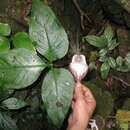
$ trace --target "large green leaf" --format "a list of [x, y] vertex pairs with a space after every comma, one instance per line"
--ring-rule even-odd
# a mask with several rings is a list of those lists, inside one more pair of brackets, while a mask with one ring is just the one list
[[20, 99], [19, 99], [12, 97], [13, 98], [9, 98], [5, 100], [3, 102], [2, 101], [0, 105], [1, 105], [6, 108], [11, 109], [11, 110], [20, 109], [28, 105], [27, 104], [27, 103], [23, 101]]
[[73, 77], [69, 71], [64, 69], [53, 69], [49, 71], [49, 72], [46, 76], [43, 82], [42, 89], [42, 98], [46, 109], [49, 117], [52, 121], [55, 126], [60, 127], [62, 124], [65, 118], [69, 108], [73, 95], [74, 86], [74, 82]]
[[35, 51], [35, 48], [32, 42], [32, 41], [29, 36], [26, 32], [19, 32], [15, 34], [13, 38], [13, 44], [15, 47], [16, 48], [24, 48], [28, 49], [32, 51]]
[[8, 24], [0, 23], [0, 35], [6, 36], [10, 35], [11, 31], [11, 29], [9, 25]]
[[32, 39], [37, 42], [37, 48], [38, 52], [45, 56], [49, 61], [54, 61], [63, 57], [64, 57], [68, 50], [68, 44], [69, 44], [66, 32], [65, 31], [61, 24], [53, 12], [46, 4], [39, 0], [33, 0], [32, 10], [31, 17], [31, 21], [29, 25], [29, 32]]
[[107, 44], [105, 39], [103, 38], [105, 37], [100, 37], [92, 35], [89, 35], [85, 37], [85, 38], [89, 44], [90, 44], [96, 47], [101, 48], [105, 47]]
[[0, 52], [5, 51], [10, 49], [10, 44], [8, 39], [4, 37], [0, 37]]
[[18, 130], [16, 123], [16, 121], [14, 120], [8, 115], [6, 113], [0, 112], [0, 130]]
[[33, 52], [26, 49], [21, 49], [20, 47], [20, 49], [5, 51], [7, 52], [0, 53], [0, 87], [9, 88], [15, 88], [17, 89], [27, 87], [27, 86], [32, 84], [39, 76], [41, 72], [45, 67], [46, 66], [44, 62]]

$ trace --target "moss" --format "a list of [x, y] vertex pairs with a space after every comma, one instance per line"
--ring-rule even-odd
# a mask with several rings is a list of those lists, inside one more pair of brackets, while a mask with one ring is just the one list
[[128, 98], [124, 103], [122, 109], [129, 110], [130, 110], [130, 98]]
[[104, 89], [105, 86], [101, 88], [102, 87], [98, 87], [102, 84], [97, 82], [96, 85], [94, 82], [90, 81], [88, 82], [84, 83], [86, 84], [88, 88], [90, 88], [96, 100], [97, 104], [96, 110], [95, 113], [99, 115], [100, 115], [105, 118], [112, 112], [114, 103], [112, 96], [110, 92]]

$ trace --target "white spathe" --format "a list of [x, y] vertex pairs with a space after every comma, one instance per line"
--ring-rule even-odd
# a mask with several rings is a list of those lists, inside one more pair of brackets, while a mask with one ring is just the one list
[[86, 75], [88, 71], [88, 66], [86, 62], [85, 56], [83, 55], [79, 55], [75, 54], [72, 58], [72, 62], [70, 64], [70, 69], [76, 81], [81, 81]]

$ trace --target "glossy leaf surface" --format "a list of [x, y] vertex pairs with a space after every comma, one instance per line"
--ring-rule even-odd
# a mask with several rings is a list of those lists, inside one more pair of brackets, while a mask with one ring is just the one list
[[112, 26], [108, 26], [105, 30], [104, 32], [105, 38], [106, 36], [107, 41], [111, 41], [113, 37], [114, 33], [113, 35], [113, 31], [111, 27]]
[[10, 50], [2, 53], [0, 53], [0, 87], [8, 88], [12, 89], [16, 88], [17, 89], [27, 87], [27, 86], [32, 84], [35, 80], [36, 81], [39, 76], [41, 72], [45, 67], [46, 66], [42, 60], [34, 53], [33, 52], [26, 49], [18, 49], [14, 50]]
[[32, 51], [35, 51], [35, 48], [32, 42], [32, 41], [29, 36], [26, 32], [19, 32], [15, 34], [13, 38], [13, 44], [15, 48], [25, 48]]
[[100, 56], [105, 56], [107, 54], [108, 50], [105, 48], [104, 48], [100, 50], [99, 53]]
[[64, 57], [68, 50], [68, 44], [69, 44], [67, 35], [63, 27], [59, 21], [56, 17], [52, 10], [46, 4], [39, 0], [33, 0], [32, 10], [31, 17], [31, 21], [29, 25], [29, 32], [32, 39], [37, 42], [37, 46], [36, 47], [39, 53], [46, 57], [51, 62], [61, 58]]
[[102, 37], [100, 37], [92, 35], [89, 35], [85, 37], [85, 38], [89, 44], [90, 44], [96, 47], [101, 48], [105, 47], [106, 46], [106, 42], [104, 38]]
[[5, 51], [10, 49], [10, 44], [8, 39], [4, 37], [0, 37], [0, 52]]
[[116, 59], [116, 62], [118, 66], [122, 66], [123, 65], [123, 61], [124, 61], [122, 57], [120, 56], [119, 55]]
[[2, 106], [8, 109], [9, 109], [13, 110], [22, 108], [28, 105], [27, 104], [27, 103], [21, 100], [22, 99], [18, 99], [16, 98], [13, 97], [9, 98], [5, 100], [1, 103]]
[[127, 66], [120, 66], [116, 68], [116, 70], [122, 72], [126, 72], [130, 71], [130, 68]]
[[108, 42], [108, 49], [111, 50], [112, 50], [120, 44], [118, 43], [117, 43], [115, 39]]
[[104, 62], [101, 66], [100, 70], [101, 68], [100, 72], [101, 70], [101, 76], [103, 79], [107, 78], [108, 74], [109, 74], [110, 68], [109, 64], [106, 62]]
[[98, 60], [101, 62], [107, 62], [108, 61], [108, 57], [104, 56], [101, 56]]
[[42, 89], [42, 98], [46, 109], [49, 117], [55, 126], [60, 127], [62, 124], [66, 116], [71, 103], [72, 97], [73, 97], [74, 83], [73, 77], [69, 71], [65, 69], [53, 69], [49, 71], [49, 72], [46, 76], [43, 82]]
[[113, 57], [109, 57], [108, 62], [108, 63], [110, 66], [110, 67], [114, 69], [116, 66], [116, 62], [114, 58]]
[[0, 23], [0, 35], [6, 36], [10, 35], [11, 31], [10, 25], [2, 23]]

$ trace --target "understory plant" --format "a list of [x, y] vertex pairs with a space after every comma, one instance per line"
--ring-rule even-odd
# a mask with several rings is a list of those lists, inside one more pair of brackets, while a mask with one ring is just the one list
[[130, 71], [130, 52], [128, 52], [126, 56], [124, 58], [120, 56], [116, 56], [114, 53], [114, 51], [119, 44], [116, 40], [116, 39], [113, 38], [114, 36], [113, 30], [112, 30], [111, 26], [108, 26], [104, 31], [104, 33], [100, 36], [91, 35], [87, 35], [85, 38], [88, 43], [93, 46], [98, 48], [98, 51], [95, 51], [91, 52], [89, 67], [90, 70], [96, 69], [96, 61], [102, 62], [101, 63], [100, 72], [103, 79], [107, 78], [108, 75], [110, 71], [110, 69], [113, 69], [117, 71], [126, 72]]
[[10, 36], [11, 30], [9, 25], [5, 24], [0, 24], [0, 55], [0, 91], [4, 90], [6, 95], [7, 92], [7, 97], [1, 100], [0, 108], [5, 109], [3, 108], [12, 109], [18, 109], [23, 107], [27, 105], [24, 101], [19, 100], [13, 97], [9, 98], [11, 93], [16, 90], [25, 88], [33, 84], [39, 77], [41, 73], [45, 73], [44, 69], [47, 68], [48, 71], [44, 77], [41, 89], [41, 95], [43, 102], [44, 107], [46, 110], [49, 118], [56, 127], [61, 127], [62, 124], [68, 112], [73, 95], [74, 85], [74, 80], [72, 75], [67, 69], [61, 68], [54, 68], [54, 62], [64, 57], [67, 53], [69, 44], [67, 35], [63, 27], [51, 9], [44, 3], [40, 0], [33, 0], [32, 3], [31, 19], [29, 25], [29, 35], [25, 32], [19, 32], [17, 33], [9, 39], [4, 36]]

